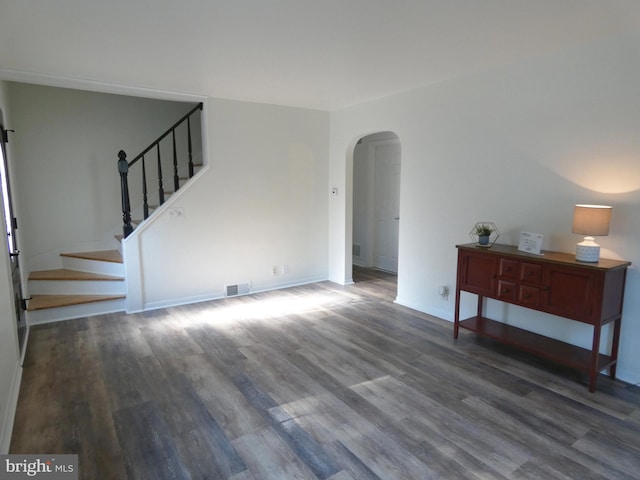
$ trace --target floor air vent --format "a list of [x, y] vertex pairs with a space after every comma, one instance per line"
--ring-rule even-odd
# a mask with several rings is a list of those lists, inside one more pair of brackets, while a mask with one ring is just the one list
[[225, 297], [231, 297], [235, 296], [248, 294], [250, 291], [250, 287], [248, 283], [242, 284], [227, 285], [225, 288]]

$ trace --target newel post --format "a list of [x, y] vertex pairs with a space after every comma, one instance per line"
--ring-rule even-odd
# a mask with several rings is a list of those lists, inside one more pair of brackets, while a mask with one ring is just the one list
[[126, 153], [121, 149], [118, 154], [118, 170], [120, 174], [121, 184], [121, 195], [123, 219], [123, 234], [125, 238], [134, 230], [131, 224], [131, 214], [129, 194], [128, 183], [128, 172], [129, 166], [126, 157]]

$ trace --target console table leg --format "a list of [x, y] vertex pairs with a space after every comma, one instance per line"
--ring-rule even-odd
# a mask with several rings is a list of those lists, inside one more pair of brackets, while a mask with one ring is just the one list
[[614, 325], [613, 338], [611, 350], [611, 357], [614, 362], [609, 368], [609, 374], [610, 378], [615, 379], [616, 375], [617, 362], [619, 343], [619, 339], [621, 327], [621, 318], [619, 318], [614, 321]]
[[599, 351], [601, 332], [601, 325], [594, 325], [593, 340], [591, 358], [589, 369], [589, 390], [592, 394], [595, 390], [596, 386], [598, 371], [598, 365]]
[[456, 288], [455, 306], [454, 327], [454, 339], [458, 339], [459, 329], [459, 318], [460, 296], [460, 292], [459, 288]]

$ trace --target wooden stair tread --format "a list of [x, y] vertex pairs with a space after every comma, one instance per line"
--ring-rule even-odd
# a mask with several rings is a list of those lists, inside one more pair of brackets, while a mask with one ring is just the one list
[[103, 251], [81, 252], [62, 253], [60, 255], [64, 257], [78, 258], [80, 259], [95, 260], [113, 263], [123, 263], [121, 253], [117, 250], [107, 250]]
[[77, 305], [105, 301], [123, 299], [126, 295], [33, 295], [28, 301], [28, 311], [31, 311], [75, 305]]
[[55, 269], [51, 270], [44, 270], [31, 272], [29, 276], [29, 280], [48, 280], [83, 281], [124, 281], [123, 277], [114, 276], [88, 272], [66, 269]]

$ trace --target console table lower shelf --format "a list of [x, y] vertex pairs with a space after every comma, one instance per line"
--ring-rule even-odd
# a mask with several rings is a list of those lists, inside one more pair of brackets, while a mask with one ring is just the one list
[[617, 361], [610, 356], [603, 354], [598, 354], [597, 364], [594, 373], [591, 369], [592, 351], [526, 330], [480, 316], [475, 316], [459, 322], [459, 327], [476, 333], [482, 336], [496, 340], [504, 344], [512, 346], [521, 350], [552, 361], [564, 366], [590, 374], [599, 372], [614, 365]]

